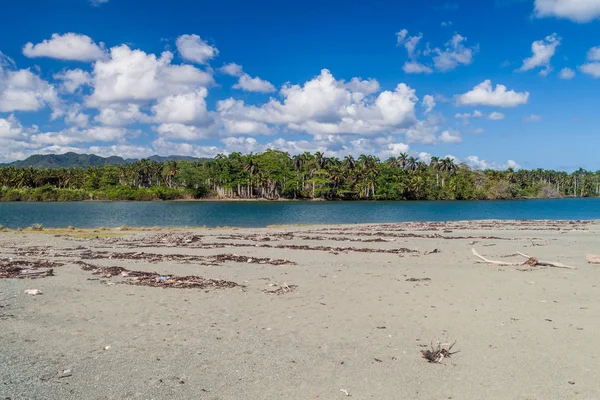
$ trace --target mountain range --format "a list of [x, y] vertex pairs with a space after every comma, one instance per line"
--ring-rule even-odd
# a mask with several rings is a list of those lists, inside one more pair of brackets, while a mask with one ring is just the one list
[[[69, 152], [64, 154], [42, 154], [33, 155], [23, 160], [11, 162], [13, 163], [0, 164], [0, 167], [6, 167], [11, 166], [17, 168], [27, 168], [31, 167], [40, 169], [61, 168], [82, 168], [94, 166], [113, 165], [123, 165], [133, 163], [140, 160], [131, 158], [125, 159], [118, 156], [103, 157], [92, 154], [78, 154], [73, 152]], [[206, 158], [199, 158], [173, 155], [169, 156], [162, 156], [154, 155], [147, 158], [152, 161], [162, 162], [167, 161], [204, 161], [209, 160]]]

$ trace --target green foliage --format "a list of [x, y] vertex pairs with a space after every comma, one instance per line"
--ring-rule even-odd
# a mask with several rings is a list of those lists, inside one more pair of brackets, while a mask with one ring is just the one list
[[[198, 198], [281, 199], [368, 200], [481, 200], [486, 199], [547, 198], [566, 196], [598, 196], [600, 192], [600, 172], [580, 170], [571, 173], [543, 170], [473, 170], [466, 164], [456, 165], [452, 159], [432, 157], [429, 164], [403, 153], [383, 161], [374, 156], [362, 155], [356, 159], [349, 155], [342, 160], [319, 153], [306, 153], [290, 157], [287, 153], [276, 150], [268, 150], [260, 154], [240, 154], [220, 155], [210, 160], [178, 160], [170, 158], [153, 158], [116, 165], [98, 165], [85, 168], [56, 168], [48, 169], [4, 167], [0, 169], [0, 201], [53, 201], [116, 200], [147, 201]], [[76, 157], [68, 154], [61, 156]]]
[[34, 231], [42, 231], [44, 228], [45, 227], [41, 224], [33, 224], [27, 229]]

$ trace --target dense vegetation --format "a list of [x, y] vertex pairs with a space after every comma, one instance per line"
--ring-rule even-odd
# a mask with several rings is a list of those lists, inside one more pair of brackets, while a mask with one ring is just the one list
[[[11, 166], [17, 168], [26, 168], [30, 167], [42, 169], [55, 168], [81, 168], [93, 166], [116, 165], [123, 165], [140, 161], [136, 159], [126, 159], [117, 156], [103, 157], [91, 154], [78, 154], [73, 152], [69, 152], [64, 154], [43, 154], [33, 155], [24, 160], [16, 161], [9, 164], [0, 164], [0, 167], [6, 167]], [[160, 162], [177, 160], [178, 161], [184, 160], [189, 161], [200, 161], [205, 160], [192, 157], [180, 156], [170, 156], [164, 157], [155, 155], [148, 158], [151, 161], [155, 161]]]
[[145, 159], [130, 164], [97, 166], [86, 168], [68, 168], [48, 169], [0, 167], [0, 200], [9, 201], [135, 200], [165, 200], [190, 198], [290, 199], [361, 200], [385, 199], [400, 200], [550, 198], [564, 196], [598, 196], [600, 191], [600, 171], [593, 172], [580, 169], [570, 174], [549, 170], [473, 170], [466, 164], [455, 164], [452, 159], [432, 157], [428, 164], [404, 154], [382, 161], [372, 156], [362, 155], [356, 159], [351, 156], [341, 159], [326, 157], [321, 153], [312, 154], [306, 153], [291, 157], [285, 152], [269, 150], [264, 153], [244, 155], [236, 153], [204, 161], [172, 161], [158, 162]]

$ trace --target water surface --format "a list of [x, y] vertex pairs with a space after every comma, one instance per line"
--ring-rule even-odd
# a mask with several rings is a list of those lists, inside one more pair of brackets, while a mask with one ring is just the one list
[[39, 222], [47, 227], [61, 227], [72, 226], [81, 228], [131, 226], [158, 226], [165, 227], [202, 226], [263, 227], [269, 225], [298, 224], [338, 224], [462, 220], [497, 219], [600, 219], [600, 198], [583, 199], [492, 201], [426, 201], [412, 202], [404, 201], [366, 202], [222, 202], [67, 202], [63, 203], [15, 202], [0, 203], [0, 225], [11, 228], [27, 227]]

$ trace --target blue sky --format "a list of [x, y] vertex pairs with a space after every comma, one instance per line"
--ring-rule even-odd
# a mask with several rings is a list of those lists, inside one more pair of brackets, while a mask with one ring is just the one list
[[598, 97], [600, 66], [600, 0], [376, 1], [231, 1], [227, 2], [127, 0], [9, 0], [4, 6], [0, 36], [0, 162], [24, 158], [30, 154], [75, 152], [130, 157], [173, 154], [203, 156], [239, 151], [244, 153], [276, 148], [293, 153], [322, 151], [331, 156], [368, 153], [384, 158], [406, 152], [427, 160], [430, 155], [451, 156], [477, 167], [506, 167], [570, 169], [600, 169]]

